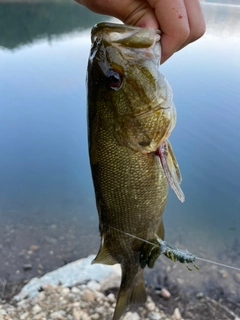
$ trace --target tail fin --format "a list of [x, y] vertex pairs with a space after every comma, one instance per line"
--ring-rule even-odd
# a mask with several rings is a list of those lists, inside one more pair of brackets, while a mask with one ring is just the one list
[[126, 310], [129, 304], [138, 304], [145, 303], [146, 299], [146, 293], [143, 275], [143, 271], [140, 267], [138, 271], [135, 275], [133, 279], [128, 286], [126, 283], [128, 283], [124, 280], [130, 276], [130, 273], [126, 273], [126, 270], [123, 269], [122, 280], [121, 286], [119, 290], [116, 307], [114, 313], [113, 320], [119, 320], [123, 314]]

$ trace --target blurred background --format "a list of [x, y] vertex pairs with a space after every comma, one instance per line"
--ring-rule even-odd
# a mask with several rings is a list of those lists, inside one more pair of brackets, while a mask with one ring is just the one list
[[[90, 28], [96, 23], [110, 18], [95, 14], [69, 0], [27, 1], [9, 1], [0, 1], [0, 257], [0, 283], [14, 283], [23, 282], [75, 260], [97, 252], [99, 244], [98, 220], [88, 158], [86, 115], [86, 90], [85, 85], [86, 69], [90, 46]], [[239, 0], [201, 1], [207, 27], [205, 36], [174, 55], [161, 68], [172, 87], [178, 114], [178, 121], [170, 139], [183, 176], [182, 188], [186, 197], [185, 204], [180, 203], [171, 189], [164, 217], [166, 240], [203, 258], [240, 267], [240, 72], [240, 5]], [[197, 261], [202, 270], [190, 274], [184, 266], [172, 263], [161, 257], [155, 269], [146, 275], [150, 284], [155, 282], [160, 272], [167, 272], [173, 283], [184, 284], [184, 290], [205, 290], [220, 286], [236, 300], [240, 298], [240, 273]], [[10, 297], [15, 291], [10, 287], [4, 292]], [[26, 264], [30, 265], [29, 271], [23, 271]]]

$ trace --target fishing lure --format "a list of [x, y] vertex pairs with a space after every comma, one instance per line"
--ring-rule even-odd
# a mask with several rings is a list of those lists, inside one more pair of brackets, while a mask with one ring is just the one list
[[195, 256], [186, 250], [180, 249], [164, 241], [156, 235], [156, 239], [159, 244], [161, 248], [161, 253], [165, 255], [166, 257], [170, 259], [174, 262], [178, 261], [181, 263], [185, 264], [185, 265], [189, 271], [193, 271], [192, 270], [188, 265], [188, 263], [192, 263], [194, 267], [198, 270], [200, 270], [200, 269], [195, 263], [194, 265], [195, 257]]
[[195, 256], [186, 250], [179, 249], [176, 247], [167, 243], [167, 242], [162, 240], [162, 239], [155, 235], [155, 239], [151, 241], [146, 240], [116, 228], [109, 225], [109, 227], [125, 234], [133, 238], [135, 238], [145, 242], [145, 246], [142, 251], [140, 255], [140, 264], [143, 269], [147, 264], [149, 268], [153, 268], [154, 264], [156, 260], [160, 255], [162, 253], [168, 258], [175, 262], [178, 261], [185, 264], [189, 271], [191, 268], [186, 263], [192, 263], [197, 270], [201, 269], [193, 263], [196, 259], [213, 264], [223, 267], [228, 268], [235, 270], [240, 271], [240, 268], [224, 264], [210, 260]]
[[188, 263], [192, 263], [194, 267], [198, 270], [201, 270], [198, 266], [194, 264], [196, 257], [191, 253], [186, 250], [180, 249], [175, 246], [174, 246], [163, 240], [155, 234], [155, 238], [145, 244], [142, 249], [140, 257], [140, 264], [142, 268], [146, 268], [145, 267], [147, 264], [149, 268], [153, 268], [156, 261], [161, 254], [163, 254], [172, 261], [174, 262], [178, 261], [181, 263], [185, 264], [185, 265], [190, 272], [193, 269], [188, 266]]

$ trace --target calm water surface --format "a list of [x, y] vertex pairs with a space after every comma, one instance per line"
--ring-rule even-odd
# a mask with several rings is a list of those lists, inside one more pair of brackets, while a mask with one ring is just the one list
[[[75, 229], [77, 237], [70, 247], [69, 259], [81, 257], [98, 249], [98, 221], [88, 159], [87, 143], [85, 75], [90, 45], [90, 26], [106, 18], [94, 14], [79, 6], [68, 3], [57, 4], [53, 2], [33, 4], [0, 4], [0, 155], [0, 210], [1, 228], [8, 226], [17, 232], [19, 226], [45, 228], [51, 238], [51, 231], [48, 226], [54, 226], [54, 237], [58, 237], [57, 231], [64, 233], [61, 223], [67, 223], [65, 233]], [[185, 203], [181, 205], [171, 190], [164, 215], [166, 238], [170, 241], [190, 250], [198, 255], [201, 248], [203, 257], [221, 259], [219, 253], [240, 241], [240, 73], [240, 6], [229, 5], [203, 4], [208, 29], [206, 35], [200, 40], [175, 55], [160, 68], [173, 88], [174, 98], [178, 113], [177, 125], [170, 139], [180, 166], [183, 178], [182, 187], [186, 197]], [[26, 247], [39, 241], [37, 234], [33, 233], [23, 242]], [[91, 234], [91, 242], [87, 248], [80, 250], [82, 237]], [[236, 259], [229, 261], [240, 267], [239, 251], [236, 251]], [[15, 248], [20, 239], [15, 239]]]

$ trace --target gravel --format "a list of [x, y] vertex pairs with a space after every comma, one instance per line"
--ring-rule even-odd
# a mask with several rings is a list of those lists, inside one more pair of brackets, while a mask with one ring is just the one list
[[[101, 286], [99, 282], [90, 280], [87, 284], [81, 284], [68, 288], [58, 285], [47, 284], [43, 286], [40, 293], [32, 298], [20, 300], [15, 306], [10, 304], [0, 304], [0, 320], [83, 320], [112, 319], [112, 317], [116, 303], [116, 299], [114, 293], [106, 294], [100, 290]], [[157, 320], [179, 320], [180, 312], [175, 311], [173, 316], [167, 315], [155, 304], [150, 296], [148, 296], [147, 301], [144, 305], [140, 307], [134, 312], [128, 312], [123, 316], [122, 320], [138, 320], [142, 319]], [[176, 313], [178, 316], [176, 319]]]
[[[97, 265], [90, 265], [94, 256], [92, 255], [87, 258], [81, 259], [66, 265], [44, 275], [40, 278], [32, 278], [11, 301], [0, 300], [0, 320], [99, 320], [111, 320], [113, 315], [116, 303], [116, 297], [120, 282], [120, 269], [119, 265], [111, 266]], [[231, 320], [240, 320], [240, 305], [238, 297], [238, 293], [234, 291], [234, 286], [232, 293], [228, 293], [224, 287], [213, 288], [212, 290], [198, 291], [189, 291], [190, 286], [185, 292], [184, 289], [187, 286], [186, 281], [179, 277], [175, 277], [171, 276], [172, 270], [168, 270], [168, 274], [171, 281], [166, 278], [159, 277], [152, 280], [156, 283], [159, 282], [158, 286], [154, 287], [146, 285], [148, 297], [146, 303], [137, 307], [132, 305], [127, 313], [123, 316], [121, 320], [136, 320], [140, 319], [157, 320], [204, 320], [208, 319]], [[222, 278], [229, 283], [230, 279], [235, 277], [235, 286], [239, 286], [238, 279], [238, 275], [234, 274], [232, 277]], [[187, 272], [188, 277], [197, 276], [197, 274]], [[220, 273], [214, 269], [216, 274]], [[205, 275], [209, 274], [206, 270]]]

